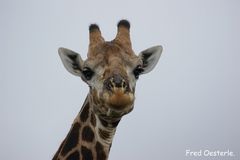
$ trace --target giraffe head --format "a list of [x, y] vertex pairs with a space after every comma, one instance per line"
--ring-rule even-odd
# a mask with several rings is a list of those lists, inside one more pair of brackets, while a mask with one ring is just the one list
[[90, 91], [89, 96], [91, 105], [93, 106], [93, 110], [98, 116], [107, 121], [117, 121], [124, 115], [128, 113], [133, 109], [135, 96], [135, 90], [136, 82], [140, 75], [150, 72], [156, 65], [160, 57], [162, 50], [162, 46], [155, 46], [141, 52], [140, 54], [136, 55], [132, 49], [130, 37], [130, 26], [129, 22], [125, 20], [121, 20], [118, 24], [118, 31], [114, 40], [110, 41], [105, 41], [101, 34], [99, 27], [95, 24], [90, 25], [89, 32], [90, 41], [87, 59], [83, 60], [79, 54], [66, 48], [59, 48], [59, 54], [64, 65], [67, 70], [74, 75], [81, 77], [81, 79], [89, 85]]

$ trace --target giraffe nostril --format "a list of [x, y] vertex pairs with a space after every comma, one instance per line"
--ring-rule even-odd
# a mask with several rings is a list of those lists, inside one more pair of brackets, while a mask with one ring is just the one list
[[122, 82], [122, 87], [125, 88], [126, 88], [126, 83], [124, 79]]
[[107, 80], [106, 82], [105, 80], [104, 86], [107, 90], [111, 91], [114, 86], [113, 85], [111, 81]]
[[114, 87], [113, 83], [109, 82], [111, 83], [108, 83], [108, 87], [110, 90]]

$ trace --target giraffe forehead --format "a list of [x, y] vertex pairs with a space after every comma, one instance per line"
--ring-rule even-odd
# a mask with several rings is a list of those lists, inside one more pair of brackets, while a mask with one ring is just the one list
[[101, 54], [102, 52], [107, 53], [115, 53], [124, 51], [124, 53], [130, 55], [134, 55], [134, 54], [133, 50], [129, 50], [129, 49], [125, 47], [121, 44], [114, 41], [107, 41], [103, 43], [101, 43], [99, 44], [94, 47], [90, 52], [91, 52], [90, 56], [93, 56], [97, 54]]
[[95, 63], [97, 65], [101, 64], [103, 66], [110, 66], [115, 67], [114, 66], [122, 64], [126, 64], [126, 65], [134, 63], [136, 61], [137, 57], [134, 53], [133, 51], [130, 51], [122, 46], [114, 42], [107, 42], [100, 44], [94, 48], [91, 52], [90, 57], [88, 57], [88, 59], [91, 63]]

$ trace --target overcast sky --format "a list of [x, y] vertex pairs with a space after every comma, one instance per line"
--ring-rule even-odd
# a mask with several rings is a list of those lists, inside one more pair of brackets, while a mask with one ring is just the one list
[[[156, 0], [122, 0], [118, 1], [108, 0], [99, 1], [63, 0], [0, 0], [0, 46], [1, 50], [0, 65], [0, 160], [46, 160], [51, 159], [69, 130], [74, 119], [79, 111], [88, 92], [88, 87], [81, 79], [68, 73], [63, 66], [57, 53], [58, 47], [65, 47], [77, 51], [85, 60], [88, 46], [88, 26], [92, 23], [98, 23], [106, 40], [112, 40], [116, 34], [116, 23], [123, 18], [128, 19], [131, 23], [131, 37], [134, 49], [136, 53], [154, 45], [162, 45], [164, 49], [157, 67], [150, 73], [141, 77], [137, 84], [135, 108], [130, 114], [124, 117], [120, 123], [115, 136], [109, 159], [114, 160], [144, 160], [148, 159], [181, 160], [190, 160], [199, 158], [185, 157], [185, 151], [189, 149], [195, 151], [207, 149], [224, 151], [228, 149], [234, 152], [235, 157], [216, 158], [234, 160], [240, 158], [240, 129], [239, 125], [240, 119], [240, 29], [240, 0], [170, 0], [166, 1]], [[200, 156], [199, 159], [207, 159]]]

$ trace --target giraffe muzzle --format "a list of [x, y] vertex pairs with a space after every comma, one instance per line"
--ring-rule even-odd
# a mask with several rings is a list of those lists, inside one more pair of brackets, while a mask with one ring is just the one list
[[114, 74], [114, 75], [105, 80], [104, 84], [104, 88], [105, 90], [103, 94], [104, 102], [105, 100], [106, 106], [107, 106], [113, 110], [117, 111], [117, 112], [122, 114], [122, 112], [128, 112], [132, 107], [135, 99], [134, 94], [129, 87], [128, 81], [118, 74]]

